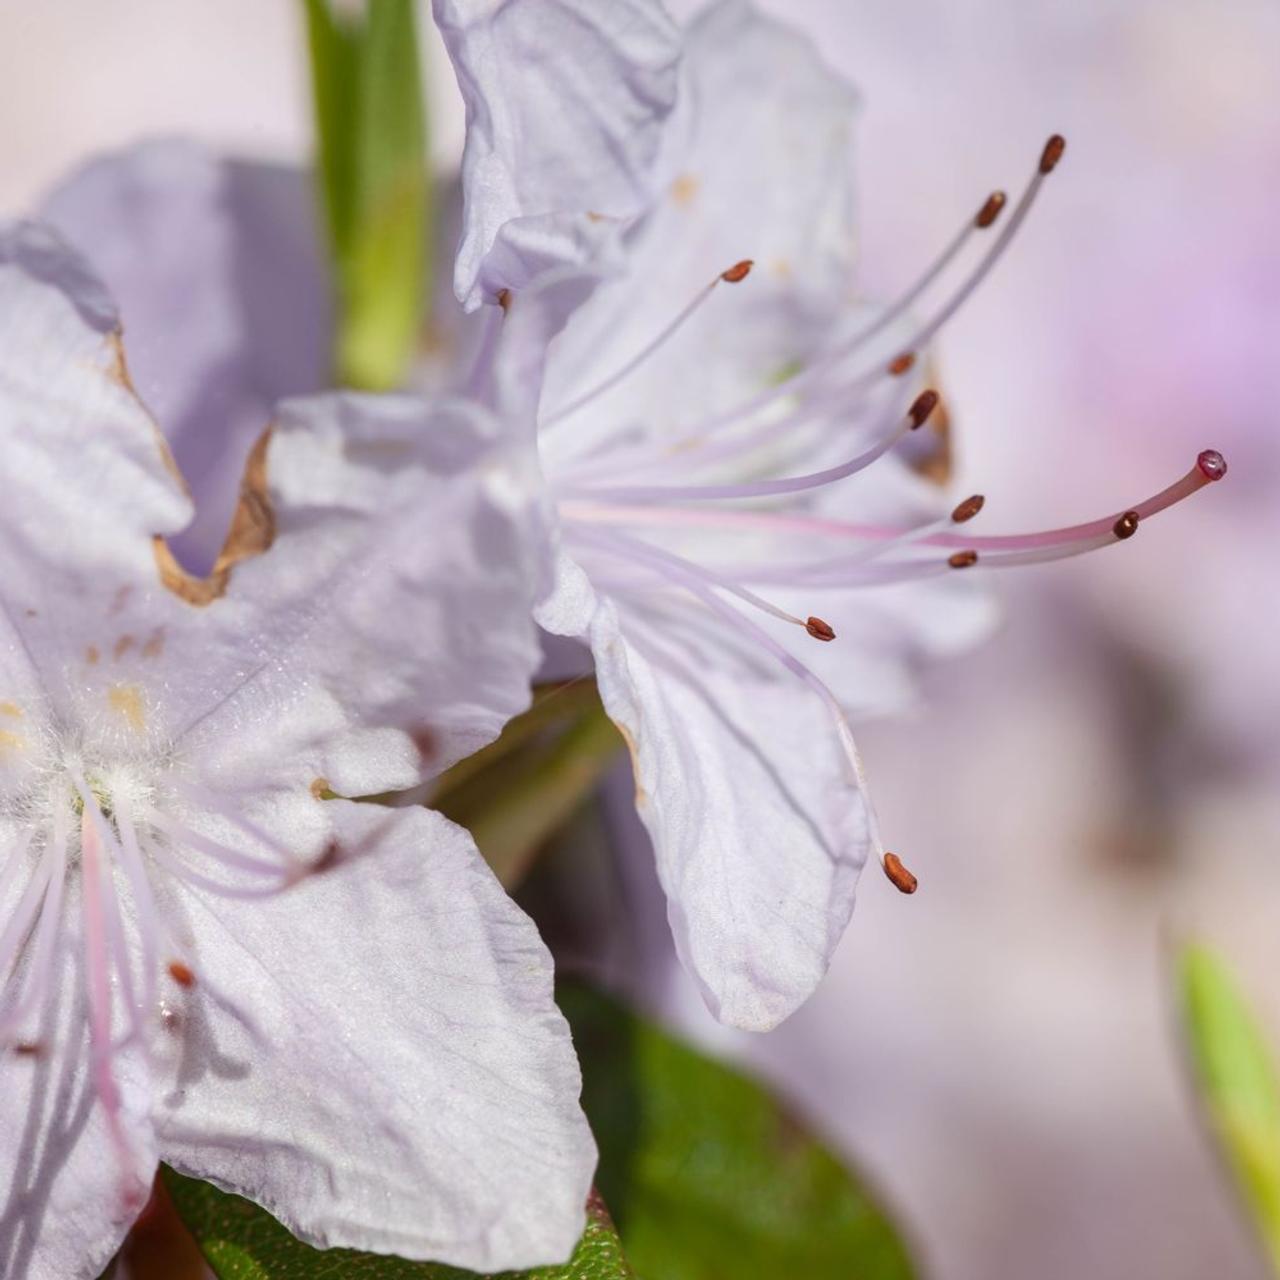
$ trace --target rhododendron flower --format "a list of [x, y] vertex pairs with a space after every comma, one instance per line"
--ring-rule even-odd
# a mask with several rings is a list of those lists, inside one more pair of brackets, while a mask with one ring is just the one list
[[[558, 586], [536, 615], [547, 631], [588, 640], [604, 704], [632, 749], [638, 810], [651, 835], [679, 954], [723, 1022], [764, 1030], [788, 1015], [816, 986], [848, 921], [862, 864], [874, 855], [900, 890], [913, 892], [917, 881], [879, 838], [848, 716], [900, 701], [917, 660], [966, 646], [989, 625], [989, 607], [972, 571], [1073, 555], [1132, 535], [1141, 520], [1221, 475], [1226, 465], [1209, 453], [1181, 481], [1133, 509], [1073, 528], [1011, 537], [978, 537], [961, 528], [982, 510], [982, 496], [947, 502], [926, 474], [938, 469], [937, 439], [922, 449], [915, 433], [940, 412], [938, 394], [924, 382], [928, 344], [997, 262], [1064, 150], [1055, 136], [1002, 224], [1006, 196], [993, 193], [917, 283], [892, 305], [871, 308], [854, 293], [849, 153], [857, 99], [803, 37], [736, 0], [713, 4], [685, 33], [680, 81], [645, 79], [661, 24], [653, 6], [610, 25], [576, 16], [576, 30], [518, 69], [498, 55], [535, 39], [537, 4], [480, 6], [437, 0], [467, 106], [466, 223], [455, 285], [467, 306], [491, 302], [491, 326], [520, 310], [524, 285], [549, 270], [597, 272], [601, 285], [571, 316], [552, 349], [541, 407], [538, 448], [559, 521]], [[919, 306], [978, 236], [995, 241], [932, 310]], [[608, 182], [571, 161], [584, 137], [613, 159]], [[520, 174], [530, 132], [540, 141], [529, 163], [558, 182], [497, 182], [493, 175]], [[576, 78], [551, 74], [581, 51]], [[643, 82], [652, 92], [620, 98], [618, 88]], [[662, 146], [648, 142], [656, 122], [665, 122]]]
[[524, 703], [537, 649], [530, 622], [532, 485], [493, 413], [476, 402], [337, 396], [289, 402], [251, 455], [230, 536], [208, 577], [185, 572], [166, 542], [191, 519], [191, 501], [125, 370], [117, 310], [83, 261], [47, 228], [23, 223], [0, 231], [0, 445], [5, 461], [0, 550], [0, 1274], [46, 1280], [97, 1276], [145, 1202], [159, 1159], [262, 1202], [303, 1238], [494, 1270], [564, 1259], [579, 1235], [595, 1150], [577, 1103], [579, 1076], [567, 1030], [551, 999], [551, 962], [532, 925], [501, 890], [464, 831], [422, 808], [391, 809], [339, 798], [411, 786], [492, 738]]

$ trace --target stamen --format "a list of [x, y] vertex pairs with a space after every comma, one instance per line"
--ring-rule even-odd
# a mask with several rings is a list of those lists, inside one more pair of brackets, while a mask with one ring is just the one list
[[5, 1040], [36, 1010], [42, 1007], [49, 991], [58, 940], [61, 932], [66, 873], [66, 830], [51, 838], [41, 863], [47, 868], [35, 931], [31, 964], [25, 980], [25, 988], [21, 1000], [0, 1022], [0, 1040]]
[[980, 494], [975, 494], [961, 502], [953, 509], [950, 519], [951, 523], [960, 524], [968, 522], [979, 514], [985, 505], [985, 497]]
[[1207, 449], [1198, 454], [1197, 465], [1204, 476], [1210, 481], [1216, 481], [1222, 479], [1226, 474], [1228, 469], [1226, 461], [1222, 454], [1214, 449]]
[[1113, 526], [1113, 533], [1118, 540], [1126, 540], [1134, 535], [1138, 528], [1140, 517], [1136, 511], [1130, 510], [1124, 513], [1118, 518]]
[[914, 366], [916, 359], [914, 353], [908, 351], [901, 354], [892, 360], [888, 365], [886, 371], [891, 376], [899, 377], [906, 374]]
[[995, 190], [987, 199], [974, 218], [974, 228], [979, 229], [986, 229], [993, 225], [1006, 205], [1007, 200], [1006, 193], [1001, 190]]
[[163, 927], [154, 898], [139, 842], [130, 804], [122, 791], [114, 793], [114, 816], [120, 838], [117, 844], [121, 862], [132, 893], [142, 951], [143, 990], [140, 999], [144, 1009], [154, 1008], [156, 1000], [158, 939]]
[[1051, 174], [1062, 158], [1066, 147], [1066, 141], [1060, 134], [1054, 134], [1047, 141], [1043, 149], [1039, 164], [1039, 172], [1043, 175]]
[[274, 897], [291, 884], [291, 880], [282, 880], [280, 884], [261, 888], [245, 888], [220, 882], [194, 871], [159, 844], [151, 844], [148, 850], [151, 857], [168, 872], [189, 885], [194, 886], [228, 899], [255, 901]]
[[[132, 1152], [121, 1118], [122, 1101], [112, 1067], [112, 1001], [103, 898], [103, 879], [107, 872], [103, 865], [103, 850], [97, 827], [87, 805], [81, 816], [81, 844], [85, 957], [88, 990], [91, 1051], [91, 1072], [98, 1100], [103, 1109], [124, 1180], [132, 1168]], [[121, 1188], [128, 1199], [129, 1186], [126, 1180]]]
[[[36, 871], [14, 909], [4, 930], [0, 935], [0, 980], [4, 979], [17, 959], [30, 929], [35, 921], [52, 873], [54, 864], [50, 849], [46, 848]], [[27, 842], [32, 837], [27, 832]]]
[[[744, 511], [727, 508], [706, 509], [671, 506], [659, 509], [625, 501], [601, 503], [586, 500], [562, 502], [562, 513], [568, 520], [607, 524], [736, 528], [778, 535], [788, 533], [881, 542], [899, 539], [913, 531], [785, 511]], [[975, 536], [945, 531], [919, 538], [919, 545], [986, 552], [1063, 551], [1072, 555], [1115, 542], [1115, 515], [1084, 523], [1027, 534]], [[1217, 451], [1207, 449], [1185, 476], [1131, 509], [1143, 522], [1201, 490], [1227, 473], [1227, 463]], [[984, 556], [983, 564], [1013, 563], [1012, 558]]]
[[194, 973], [186, 963], [178, 960], [172, 960], [167, 966], [167, 971], [171, 978], [181, 987], [185, 989], [190, 989], [194, 987], [196, 981]]
[[898, 856], [891, 852], [885, 852], [882, 862], [882, 866], [889, 880], [901, 893], [909, 895], [915, 893], [918, 887], [918, 879], [903, 864]]
[[614, 372], [566, 405], [561, 407], [541, 422], [540, 429], [544, 430], [569, 417], [614, 388], [643, 364], [671, 339], [705, 303], [721, 283], [737, 284], [747, 277], [753, 264], [750, 260], [742, 260], [719, 274], [707, 285], [703, 287], [672, 321], [635, 355]]
[[1031, 208], [1045, 177], [1052, 171], [1065, 148], [1065, 140], [1055, 134], [1045, 146], [1036, 171], [995, 242], [980, 261], [969, 277], [953, 295], [949, 301], [904, 344], [900, 361], [908, 354], [920, 351], [943, 328], [980, 286], [1000, 259]]
[[863, 763], [847, 718], [837, 696], [812, 670], [762, 628], [723, 601], [695, 579], [684, 582], [685, 588], [708, 608], [733, 625], [737, 631], [754, 641], [796, 676], [822, 700], [833, 720], [852, 782], [865, 799], [870, 842], [877, 858], [883, 859], [883, 846], [879, 833], [878, 822], [868, 791]]
[[828, 485], [865, 469], [895, 446], [908, 432], [921, 426], [937, 403], [936, 393], [926, 391], [917, 398], [906, 415], [893, 430], [878, 443], [845, 463], [807, 475], [734, 484], [637, 486], [629, 488], [583, 488], [575, 491], [586, 497], [616, 503], [636, 503], [731, 499], [786, 495]]
[[805, 624], [809, 635], [823, 642], [829, 642], [836, 639], [836, 634], [833, 628], [824, 620], [815, 616], [810, 616]]
[[908, 413], [912, 431], [918, 429], [929, 419], [940, 399], [934, 390], [926, 390], [919, 395], [912, 405]]
[[970, 567], [978, 562], [978, 551], [971, 549], [954, 552], [948, 559], [948, 563], [952, 569], [961, 569]]
[[203, 853], [226, 865], [249, 873], [281, 880], [287, 876], [286, 868], [237, 851], [178, 822], [165, 814], [153, 810], [147, 815], [150, 825], [165, 834], [177, 844]]
[[780, 620], [803, 628], [819, 639], [834, 639], [834, 632], [828, 637], [817, 635], [812, 624], [827, 625], [815, 618], [803, 619], [783, 609], [726, 577], [669, 551], [616, 532], [571, 527], [568, 531], [574, 538], [602, 546], [609, 552], [652, 567], [664, 577], [675, 578], [683, 583], [692, 578], [701, 586], [711, 586], [728, 592], [748, 604]]

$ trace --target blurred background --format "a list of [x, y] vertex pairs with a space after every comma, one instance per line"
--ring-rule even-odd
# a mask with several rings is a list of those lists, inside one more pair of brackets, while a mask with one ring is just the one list
[[[1196, 932], [1227, 953], [1276, 1040], [1280, 1034], [1280, 514], [1280, 7], [1271, 0], [966, 0], [761, 0], [810, 32], [866, 96], [859, 165], [865, 290], [886, 296], [907, 283], [994, 186], [1019, 186], [1051, 130], [1068, 136], [1069, 154], [1007, 260], [939, 341], [939, 367], [956, 426], [956, 493], [985, 492], [991, 530], [1052, 526], [1123, 508], [1180, 475], [1205, 445], [1227, 454], [1231, 476], [1114, 550], [1000, 579], [1006, 623], [984, 650], [932, 672], [926, 701], [911, 719], [865, 726], [860, 734], [884, 828], [923, 883], [910, 900], [868, 875], [853, 926], [823, 990], [777, 1034], [749, 1041], [712, 1026], [672, 965], [655, 887], [631, 867], [611, 887], [631, 928], [605, 957], [620, 970], [642, 956], [643, 998], [691, 1035], [750, 1062], [794, 1100], [891, 1199], [936, 1280], [1259, 1279], [1265, 1274], [1195, 1118], [1180, 1061], [1167, 965], [1169, 940]], [[246, 0], [180, 6], [158, 0], [0, 5], [0, 209], [29, 211], [52, 183], [92, 153], [156, 134], [189, 134], [241, 155], [302, 162], [311, 142], [299, 5]], [[425, 22], [436, 159], [456, 159], [462, 126], [451, 75]]]

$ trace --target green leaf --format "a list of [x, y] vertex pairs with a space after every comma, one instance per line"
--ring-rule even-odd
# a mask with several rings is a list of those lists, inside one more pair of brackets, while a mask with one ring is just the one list
[[1182, 1014], [1202, 1104], [1270, 1258], [1274, 1272], [1280, 1277], [1280, 1082], [1274, 1060], [1244, 998], [1227, 968], [1210, 949], [1196, 943], [1183, 947], [1179, 959]]
[[415, 0], [368, 0], [364, 21], [336, 16], [328, 0], [305, 0], [317, 135], [317, 160], [339, 308], [335, 358], [341, 384], [373, 390], [387, 390], [403, 381], [421, 329], [423, 301], [429, 295], [428, 254], [430, 203], [426, 121], [415, 22]]
[[[434, 1263], [419, 1263], [343, 1249], [318, 1250], [296, 1240], [287, 1229], [256, 1204], [165, 1168], [162, 1175], [181, 1218], [195, 1237], [218, 1280], [330, 1280], [333, 1276], [351, 1280], [476, 1280], [473, 1273]], [[634, 1280], [603, 1201], [594, 1193], [588, 1207], [588, 1226], [571, 1262], [562, 1267], [547, 1267], [519, 1273], [506, 1273], [488, 1280]]]
[[555, 831], [582, 806], [623, 747], [623, 740], [601, 706], [593, 680], [540, 689], [530, 710], [511, 722], [495, 742], [447, 771], [429, 800], [431, 806], [470, 830], [487, 862], [509, 890], [522, 884], [538, 854]]
[[758, 1085], [676, 1041], [599, 994], [574, 985], [560, 992], [560, 1003], [571, 1022], [585, 1077], [584, 1103], [602, 1152], [597, 1181], [613, 1213], [631, 1266], [647, 1280], [908, 1280], [914, 1272], [898, 1233], [879, 1204], [845, 1167]]

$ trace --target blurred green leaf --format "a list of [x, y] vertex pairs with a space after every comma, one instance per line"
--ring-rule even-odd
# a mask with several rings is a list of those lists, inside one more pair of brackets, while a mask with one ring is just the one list
[[896, 1228], [867, 1189], [758, 1085], [677, 1042], [602, 995], [575, 985], [561, 990], [560, 1003], [571, 1022], [584, 1073], [584, 1103], [602, 1152], [598, 1183], [613, 1212], [631, 1265], [646, 1280], [906, 1280], [914, 1272]]
[[[419, 1263], [343, 1249], [318, 1250], [297, 1240], [267, 1212], [251, 1202], [165, 1168], [163, 1177], [180, 1216], [196, 1239], [218, 1280], [325, 1280], [339, 1276], [347, 1280], [477, 1280], [473, 1273], [433, 1263]], [[594, 1194], [588, 1208], [588, 1226], [570, 1264], [496, 1276], [488, 1280], [633, 1280], [603, 1201]]]
[[1226, 966], [1205, 945], [1191, 944], [1181, 949], [1180, 978], [1182, 1013], [1200, 1096], [1217, 1138], [1267, 1250], [1275, 1273], [1280, 1277], [1280, 1085], [1275, 1062], [1245, 1000]]
[[384, 391], [401, 383], [421, 330], [423, 301], [429, 295], [428, 256], [430, 201], [426, 119], [418, 52], [414, 0], [368, 0], [363, 20], [335, 14], [329, 0], [305, 0], [317, 135], [317, 160], [339, 305], [339, 321], [335, 356], [340, 384]]
[[509, 723], [500, 738], [444, 774], [428, 803], [470, 831], [487, 862], [505, 886], [512, 890], [523, 882], [538, 854], [555, 831], [582, 806], [620, 751], [624, 742], [600, 704], [594, 681], [585, 680], [538, 690], [531, 709]]

